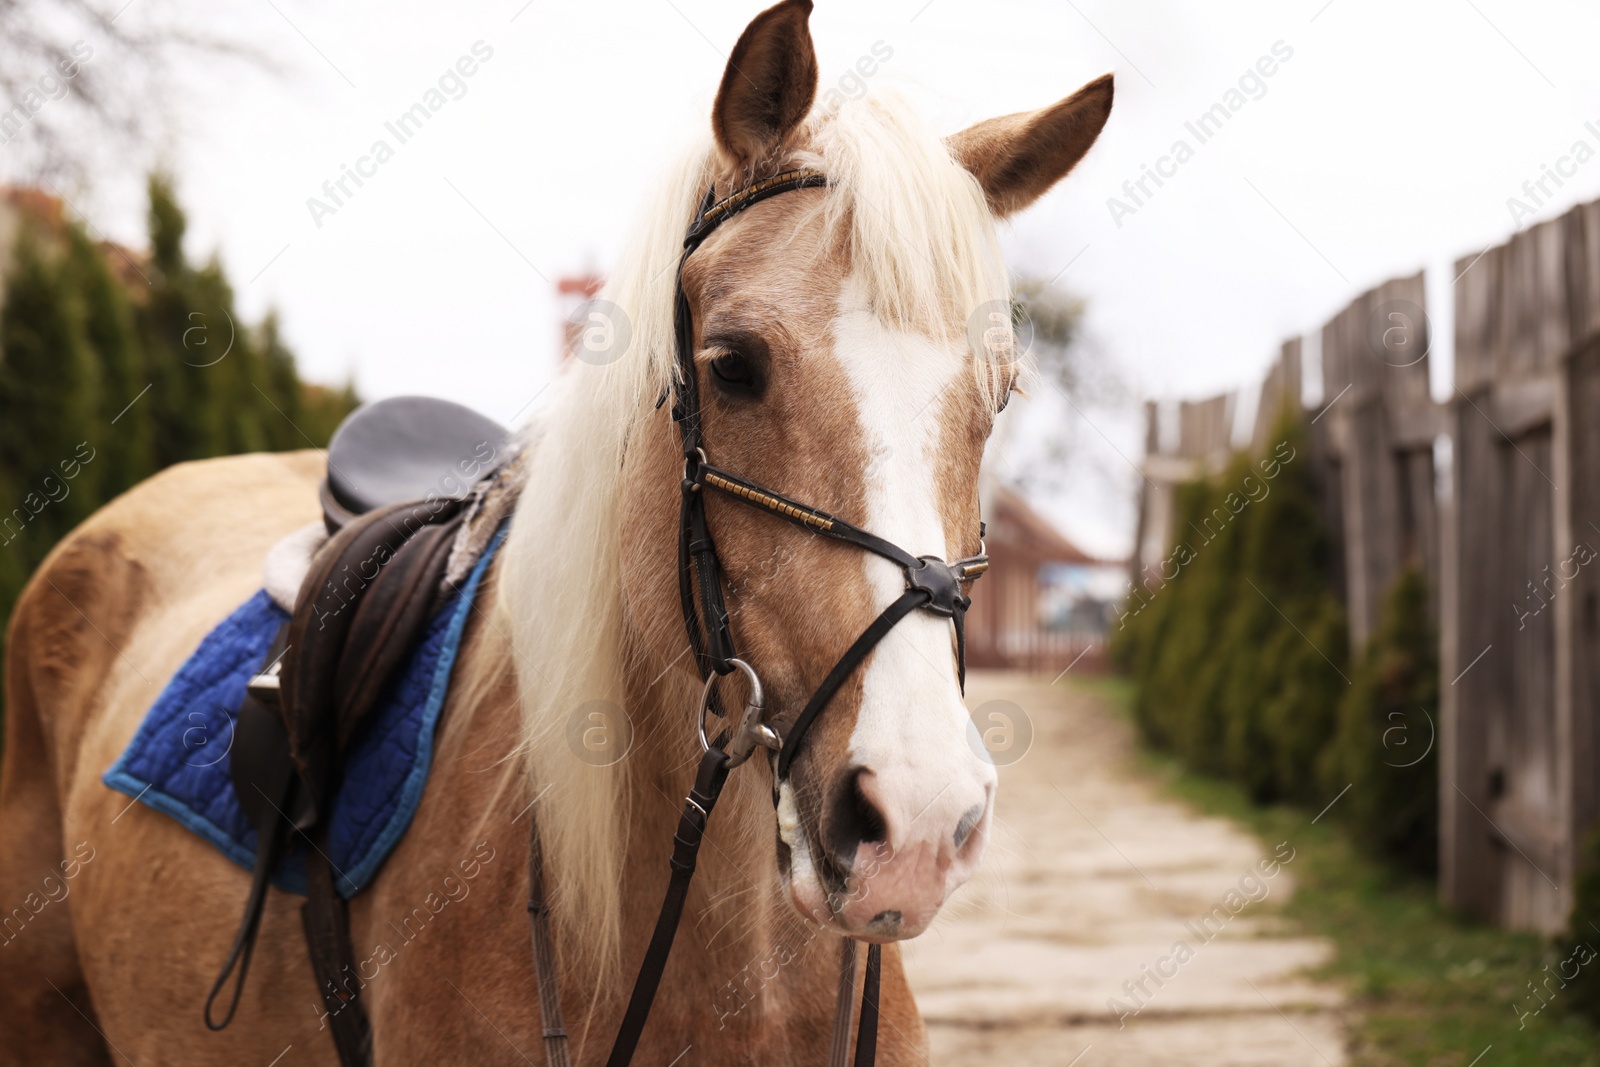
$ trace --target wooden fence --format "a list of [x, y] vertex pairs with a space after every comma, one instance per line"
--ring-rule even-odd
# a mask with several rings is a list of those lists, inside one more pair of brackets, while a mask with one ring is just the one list
[[[1430, 397], [1423, 275], [1392, 280], [1355, 299], [1320, 330], [1321, 403], [1305, 411], [1321, 508], [1337, 544], [1336, 580], [1348, 610], [1352, 648], [1359, 649], [1374, 630], [1386, 591], [1408, 563], [1426, 574], [1440, 638], [1442, 708], [1436, 728], [1440, 787], [1440, 888], [1445, 902], [1500, 925], [1554, 932], [1567, 923], [1580, 839], [1600, 818], [1600, 250], [1600, 204], [1590, 203], [1454, 266], [1455, 380], [1443, 404]], [[1226, 395], [1178, 405], [1176, 428], [1162, 408], [1150, 404], [1133, 569], [1135, 583], [1171, 546], [1172, 486], [1199, 473], [1217, 470], [1246, 435], [1234, 431], [1239, 399]], [[1248, 441], [1261, 451], [1283, 406], [1301, 407], [1302, 343], [1288, 342], [1265, 379]]]

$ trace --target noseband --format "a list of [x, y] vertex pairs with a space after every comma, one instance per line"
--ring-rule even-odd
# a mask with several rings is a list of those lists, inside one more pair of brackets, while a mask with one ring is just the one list
[[[704, 681], [698, 732], [704, 753], [675, 836], [668, 891], [606, 1067], [624, 1067], [631, 1062], [663, 974], [681, 916], [706, 823], [731, 771], [759, 747], [767, 749], [774, 763], [774, 789], [787, 778], [806, 732], [846, 681], [896, 624], [918, 608], [951, 620], [955, 635], [959, 682], [964, 690], [964, 615], [970, 603], [962, 588], [989, 568], [979, 526], [980, 554], [949, 563], [933, 555], [918, 556], [837, 516], [802, 503], [712, 464], [707, 456], [694, 355], [694, 326], [682, 275], [689, 258], [723, 222], [759, 202], [788, 191], [826, 186], [824, 174], [799, 168], [756, 182], [718, 202], [710, 188], [686, 234], [677, 273], [674, 314], [676, 358], [671, 416], [679, 429], [684, 459], [679, 532], [679, 589], [685, 625], [697, 667]], [[890, 560], [903, 571], [907, 588], [866, 627], [826, 675], [793, 723], [781, 734], [767, 721], [759, 676], [737, 653], [723, 592], [722, 571], [704, 509], [708, 489], [813, 532]], [[530, 911], [534, 916], [534, 945], [550, 1062], [565, 1063], [565, 1036], [554, 985], [537, 839], [530, 854]], [[868, 953], [854, 1063], [859, 1067], [874, 1063], [881, 946], [872, 944]], [[842, 1067], [848, 1055], [855, 966], [855, 942], [846, 939], [830, 1065]], [[750, 692], [742, 716], [713, 738], [707, 733], [708, 711], [726, 719], [716, 695], [716, 681], [737, 670], [746, 676]]]

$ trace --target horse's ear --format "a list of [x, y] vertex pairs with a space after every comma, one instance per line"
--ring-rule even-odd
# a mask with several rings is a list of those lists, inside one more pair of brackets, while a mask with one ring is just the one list
[[817, 90], [818, 66], [807, 22], [813, 6], [811, 0], [785, 0], [758, 15], [745, 30], [732, 51], [715, 103], [711, 122], [717, 143], [736, 167], [747, 168], [769, 156], [809, 113]]
[[1004, 217], [1030, 205], [1074, 167], [1096, 140], [1109, 116], [1113, 100], [1113, 77], [1109, 73], [1083, 87], [1073, 95], [1045, 109], [1005, 116], [981, 122], [946, 139], [954, 158], [976, 177], [995, 216]]

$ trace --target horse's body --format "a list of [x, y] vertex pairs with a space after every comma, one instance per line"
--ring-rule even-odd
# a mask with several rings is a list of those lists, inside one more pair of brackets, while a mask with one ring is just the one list
[[[11, 640], [3, 831], [0, 835], [0, 901], [19, 905], [53, 873], [68, 895], [46, 906], [0, 948], [0, 1063], [263, 1063], [293, 1045], [282, 1063], [336, 1063], [300, 930], [299, 897], [272, 890], [239, 1016], [228, 1030], [212, 1034], [199, 1025], [199, 1010], [236, 926], [249, 875], [167, 817], [103, 786], [99, 777], [126, 745], [158, 691], [209, 628], [260, 585], [262, 555], [276, 539], [317, 516], [318, 453], [208, 461], [171, 468], [102, 510], [50, 555], [20, 605]], [[432, 777], [413, 825], [372, 888], [351, 902], [352, 940], [370, 979], [365, 989], [379, 1063], [517, 1063], [542, 1059], [526, 909], [528, 796], [506, 786], [521, 725], [510, 701], [462, 709], [459, 690], [442, 718]], [[751, 899], [749, 871], [771, 870], [771, 838], [753, 838], [725, 814], [709, 831], [696, 892], [728, 900], [681, 936], [652, 1021], [701, 1050], [696, 1061], [815, 1064], [825, 1059], [836, 983], [837, 942], [784, 917], [771, 900]], [[636, 814], [626, 868], [651, 887], [626, 917], [627, 952], [636, 959], [650, 928], [681, 783]], [[892, 945], [884, 955], [884, 1063], [915, 1062], [921, 1030]], [[595, 976], [568, 972], [562, 985], [579, 1035]], [[612, 1011], [593, 1019], [599, 1046], [608, 1043], [622, 1004], [615, 996]], [[93, 852], [68, 880], [61, 863], [83, 841]]]
[[[1017, 373], [1011, 361], [975, 356], [970, 326], [1008, 298], [992, 222], [1036, 199], [1079, 160], [1110, 113], [1109, 77], [1048, 109], [988, 121], [940, 143], [901, 104], [860, 101], [812, 119], [817, 77], [803, 0], [787, 0], [756, 18], [734, 49], [713, 114], [713, 139], [660, 181], [659, 202], [607, 291], [631, 318], [632, 348], [569, 366], [536, 434], [525, 435], [527, 483], [462, 645], [426, 791], [406, 836], [349, 912], [376, 1064], [543, 1062], [527, 910], [528, 823], [536, 820], [546, 861], [563, 1009], [576, 1064], [603, 1063], [662, 897], [670, 840], [700, 752], [693, 721], [701, 680], [686, 647], [675, 558], [683, 456], [664, 396], [674, 383], [674, 275], [685, 228], [710, 185], [724, 195], [789, 166], [820, 168], [829, 186], [784, 192], [724, 224], [682, 267], [704, 444], [719, 465], [869, 530], [913, 555], [955, 560], [980, 550], [976, 478], [984, 441]], [[236, 927], [250, 876], [191, 833], [100, 781], [165, 683], [208, 630], [260, 585], [263, 555], [278, 538], [316, 518], [320, 456], [305, 453], [182, 464], [101, 509], [51, 554], [17, 604], [6, 654], [6, 747], [0, 800], [0, 1063], [336, 1063], [293, 896], [271, 890], [242, 1004], [230, 1029], [208, 1033], [200, 1009]], [[759, 759], [734, 772], [717, 808], [638, 1063], [819, 1064], [827, 1059], [843, 935], [884, 944], [878, 1055], [886, 1066], [924, 1062], [926, 1041], [893, 941], [917, 935], [980, 860], [992, 810], [994, 769], [969, 742], [949, 620], [918, 610], [894, 626], [818, 716], [783, 777]], [[822, 676], [907, 580], [891, 563], [721, 499], [705, 501], [739, 653], [761, 673], [770, 725], [784, 735]], [[595, 702], [631, 726], [631, 745], [600, 761], [585, 749]]]

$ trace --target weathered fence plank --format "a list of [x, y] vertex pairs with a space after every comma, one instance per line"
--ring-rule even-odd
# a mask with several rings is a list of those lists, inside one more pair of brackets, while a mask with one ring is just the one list
[[[1440, 892], [1449, 904], [1503, 925], [1554, 932], [1567, 922], [1580, 843], [1600, 819], [1600, 208], [1587, 204], [1454, 264], [1455, 381], [1448, 402], [1435, 405], [1429, 392], [1423, 275], [1389, 281], [1352, 300], [1320, 332], [1324, 406], [1312, 417], [1309, 460], [1318, 474], [1321, 509], [1337, 544], [1336, 581], [1348, 609], [1354, 649], [1372, 635], [1389, 588], [1405, 566], [1419, 566], [1427, 576], [1440, 639], [1441, 705], [1437, 730], [1440, 800]], [[1170, 545], [1170, 486], [1182, 477], [1217, 469], [1233, 407], [1226, 396], [1179, 406], [1179, 446], [1164, 454], [1152, 406], [1142, 496], [1140, 557], [1155, 558]], [[1265, 377], [1251, 440], [1261, 450], [1278, 411], [1299, 406], [1300, 346], [1291, 341]], [[1439, 438], [1448, 440], [1449, 478], [1438, 486], [1433, 457]]]

